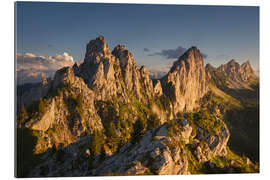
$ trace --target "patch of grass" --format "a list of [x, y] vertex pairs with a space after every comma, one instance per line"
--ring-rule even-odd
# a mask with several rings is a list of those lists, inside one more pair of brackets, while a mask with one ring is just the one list
[[198, 112], [194, 113], [193, 118], [194, 116], [194, 123], [198, 126], [207, 131], [211, 134], [214, 135], [214, 134], [218, 134], [218, 132], [222, 126], [224, 124], [220, 121], [222, 120], [215, 119], [217, 118], [212, 114], [209, 113], [208, 110], [204, 109], [203, 111], [203, 109]]
[[[232, 168], [238, 173], [258, 173], [259, 171], [259, 165], [258, 163], [252, 164], [247, 164], [247, 157], [243, 156], [242, 157], [236, 154], [229, 149], [229, 147], [226, 147], [227, 151], [227, 155], [224, 157], [218, 156], [211, 158], [211, 162], [214, 163], [217, 168], [219, 168], [223, 169], [227, 167], [231, 167]], [[232, 164], [230, 163], [235, 162]]]
[[184, 145], [183, 147], [184, 151], [185, 152], [188, 159], [188, 169], [191, 174], [200, 174], [204, 173], [202, 171], [202, 165], [197, 159], [192, 152], [193, 152], [192, 148], [188, 145]]

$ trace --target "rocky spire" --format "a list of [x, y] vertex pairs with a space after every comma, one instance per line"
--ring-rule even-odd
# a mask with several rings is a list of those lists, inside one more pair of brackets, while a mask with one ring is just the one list
[[141, 76], [140, 72], [134, 60], [134, 57], [132, 53], [128, 51], [124, 45], [117, 45], [112, 52], [112, 53], [115, 57], [119, 63], [120, 65], [121, 70], [123, 79], [124, 79], [124, 82], [128, 89], [133, 91], [139, 99], [143, 99], [143, 97], [140, 90], [142, 86], [140, 82]]
[[92, 40], [87, 44], [85, 57], [84, 61], [87, 62], [93, 62], [91, 63], [99, 62], [100, 58], [103, 57], [107, 57], [111, 55], [111, 53], [107, 43], [106, 42], [104, 36], [100, 36], [93, 40]]
[[175, 113], [186, 110], [189, 111], [196, 107], [196, 101], [200, 99], [207, 91], [206, 75], [203, 63], [203, 58], [199, 50], [195, 47], [191, 47], [176, 61], [174, 63], [169, 73], [161, 80], [165, 90], [164, 93], [173, 98], [174, 100], [174, 109]]
[[170, 71], [171, 72], [175, 71], [176, 68], [179, 68], [183, 66], [184, 65], [189, 69], [193, 66], [191, 65], [196, 65], [195, 69], [196, 68], [201, 68], [202, 65], [203, 67], [203, 58], [200, 52], [197, 48], [193, 46], [194, 47], [189, 48], [183, 55], [179, 57], [177, 61], [175, 61]]
[[130, 66], [130, 69], [133, 65], [134, 68], [138, 68], [137, 67], [134, 61], [134, 57], [133, 54], [128, 51], [124, 45], [117, 45], [112, 52], [112, 53], [115, 57], [119, 59], [119, 62], [122, 70], [128, 66]]
[[161, 80], [157, 80], [156, 84], [154, 86], [154, 91], [157, 96], [159, 96], [163, 95], [162, 87], [160, 81]]

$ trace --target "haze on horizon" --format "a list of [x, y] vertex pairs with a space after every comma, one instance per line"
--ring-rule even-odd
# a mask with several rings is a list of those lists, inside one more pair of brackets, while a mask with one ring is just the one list
[[85, 47], [88, 42], [100, 35], [104, 36], [111, 50], [118, 44], [123, 44], [132, 52], [137, 65], [146, 65], [147, 69], [151, 71], [167, 71], [175, 59], [181, 55], [185, 50], [192, 46], [198, 47], [203, 54], [204, 58], [204, 64], [209, 63], [216, 67], [233, 59], [240, 63], [249, 60], [255, 71], [259, 71], [259, 7], [227, 6], [208, 6], [166, 5], [112, 4], [82, 3], [26, 2], [16, 2], [17, 34], [17, 61], [19, 61], [18, 57], [22, 57], [23, 61], [26, 57], [31, 57], [28, 62], [28, 67], [23, 66], [18, 62], [17, 71], [30, 69], [50, 73], [57, 70], [50, 65], [55, 62], [55, 67], [60, 67], [66, 64], [68, 65], [74, 61], [80, 61], [84, 59]]

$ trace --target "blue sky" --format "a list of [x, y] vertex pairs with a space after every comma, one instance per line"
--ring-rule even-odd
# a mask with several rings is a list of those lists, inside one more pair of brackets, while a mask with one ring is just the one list
[[249, 59], [255, 70], [258, 70], [259, 58], [259, 7], [253, 7], [206, 6], [158, 5], [110, 4], [74, 3], [45, 3], [19, 2], [17, 5], [17, 52], [23, 54], [28, 52], [40, 56], [53, 56], [66, 52], [78, 61], [83, 59], [86, 45], [90, 40], [95, 38], [100, 35], [104, 35], [107, 42], [111, 50], [118, 44], [124, 44], [134, 54], [135, 60], [138, 65], [145, 65], [150, 69], [157, 69], [170, 66], [174, 59], [168, 58], [161, 53], [165, 50], [175, 50], [179, 47], [185, 49], [195, 45], [206, 55], [205, 64], [208, 62], [215, 66], [228, 62], [230, 59], [234, 59], [241, 63]]

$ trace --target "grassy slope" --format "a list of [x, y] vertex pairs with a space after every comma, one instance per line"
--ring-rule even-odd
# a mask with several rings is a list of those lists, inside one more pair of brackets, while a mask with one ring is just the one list
[[228, 144], [231, 149], [239, 154], [244, 154], [251, 158], [254, 162], [259, 160], [259, 87], [258, 82], [252, 82], [253, 91], [249, 90], [235, 90], [231, 89], [225, 92], [219, 89], [215, 85], [210, 85], [210, 89], [213, 91], [216, 96], [216, 100], [221, 102], [226, 102], [226, 111], [224, 115], [224, 119], [230, 131], [231, 135], [230, 139]]

